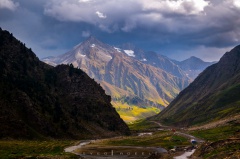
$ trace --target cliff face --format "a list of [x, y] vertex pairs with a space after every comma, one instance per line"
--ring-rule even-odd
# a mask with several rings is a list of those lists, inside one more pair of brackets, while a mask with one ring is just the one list
[[81, 138], [104, 137], [123, 134], [128, 134], [129, 130], [127, 126], [119, 116], [110, 103], [111, 97], [106, 95], [101, 86], [79, 69], [76, 69], [71, 66], [61, 65], [54, 68], [40, 61], [33, 52], [7, 32], [0, 29], [0, 109], [0, 138], [39, 138], [43, 137], [64, 138]]
[[228, 52], [221, 58], [219, 62], [209, 67], [196, 78], [187, 88], [183, 90], [169, 106], [169, 107], [153, 118], [169, 124], [191, 125], [206, 122], [223, 118], [240, 112], [240, 108], [239, 104], [240, 100], [240, 46], [238, 46]]

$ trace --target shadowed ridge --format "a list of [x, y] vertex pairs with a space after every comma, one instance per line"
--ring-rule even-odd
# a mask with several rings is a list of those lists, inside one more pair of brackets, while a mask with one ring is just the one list
[[81, 70], [77, 69], [72, 66], [62, 65], [55, 67], [55, 68], [40, 61], [33, 52], [18, 40], [13, 37], [13, 35], [6, 31], [0, 31], [0, 107], [0, 138], [28, 139], [45, 138], [73, 138], [78, 139], [107, 137], [125, 134], [129, 134], [129, 130], [127, 126], [120, 117], [110, 103], [111, 97], [106, 95], [102, 87]]

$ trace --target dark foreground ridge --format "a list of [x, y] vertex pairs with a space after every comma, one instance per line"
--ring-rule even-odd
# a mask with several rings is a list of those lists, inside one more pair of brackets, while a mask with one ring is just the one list
[[13, 37], [13, 35], [6, 31], [3, 31], [0, 27], [0, 130], [0, 138], [25, 138], [29, 139], [50, 137], [53, 138], [93, 138], [114, 136], [115, 135], [128, 134], [129, 130], [127, 126], [120, 117], [110, 103], [111, 97], [106, 95], [104, 89], [92, 79], [87, 76], [82, 70], [74, 68], [71, 66], [62, 65], [55, 67], [50, 66], [40, 61], [33, 52], [22, 43]]
[[151, 119], [160, 121], [166, 124], [174, 124], [178, 125], [185, 126], [193, 125], [201, 123], [206, 123], [210, 121], [217, 120], [234, 115], [235, 114], [240, 113], [240, 45], [225, 54], [219, 62], [209, 67], [196, 78], [187, 88], [183, 90], [171, 104], [164, 110], [159, 114]]

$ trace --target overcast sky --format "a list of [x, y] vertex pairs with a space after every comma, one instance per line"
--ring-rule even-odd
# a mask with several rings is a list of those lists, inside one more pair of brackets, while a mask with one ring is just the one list
[[15, 36], [29, 47], [31, 47], [38, 57], [42, 58], [47, 56], [63, 54], [79, 43], [86, 39], [88, 36], [92, 35], [102, 41], [116, 46], [128, 42], [132, 43], [139, 47], [149, 51], [155, 51], [174, 59], [181, 60], [185, 59], [191, 56], [196, 56], [208, 61], [217, 61], [227, 51], [231, 50], [235, 46], [240, 44], [240, 0], [141, 0], [0, 0], [0, 27], [9, 31]]

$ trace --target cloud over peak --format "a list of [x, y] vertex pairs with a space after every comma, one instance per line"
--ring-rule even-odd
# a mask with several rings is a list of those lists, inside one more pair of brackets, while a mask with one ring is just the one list
[[[0, 21], [1, 27], [16, 33], [24, 39], [28, 39], [32, 44], [35, 39], [36, 43], [35, 45], [44, 48], [38, 52], [57, 48], [61, 50], [65, 50], [91, 35], [101, 37], [103, 41], [117, 44], [126, 42], [132, 42], [137, 45], [142, 46], [147, 50], [161, 50], [161, 53], [180, 54], [193, 53], [198, 49], [214, 51], [232, 47], [240, 43], [240, 0], [39, 0], [35, 1], [31, 0], [0, 0]], [[66, 42], [66, 37], [70, 37]], [[54, 39], [57, 42], [53, 43]]]
[[90, 36], [92, 34], [88, 31], [82, 31], [82, 37], [86, 37], [85, 38]]
[[[50, 0], [46, 6], [44, 13], [49, 16], [53, 17], [61, 21], [71, 21], [86, 22], [97, 26], [101, 29], [114, 31], [110, 28], [114, 25], [118, 25], [118, 29], [124, 31], [128, 32], [135, 28], [139, 26], [147, 26], [159, 24], [164, 18], [170, 20], [174, 20], [176, 15], [181, 16], [187, 17], [193, 15], [198, 15], [203, 13], [205, 8], [210, 5], [210, 2], [203, 0], [161, 0], [163, 1], [155, 0], [115, 0], [97, 0]], [[109, 20], [102, 21], [102, 19], [107, 19]]]

